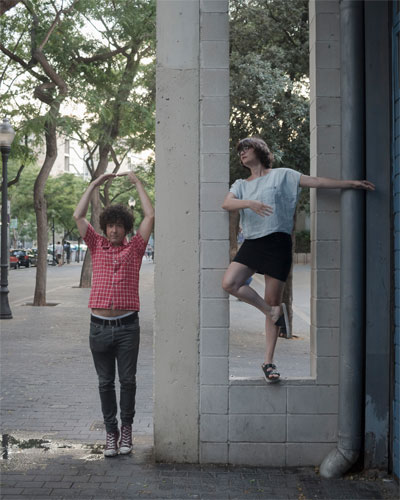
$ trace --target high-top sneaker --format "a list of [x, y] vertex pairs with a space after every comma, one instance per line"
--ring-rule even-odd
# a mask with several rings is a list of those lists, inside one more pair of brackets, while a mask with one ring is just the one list
[[117, 455], [118, 453], [118, 445], [119, 431], [115, 431], [117, 432], [107, 432], [106, 439], [106, 446], [104, 452], [104, 456], [107, 457], [113, 457]]
[[132, 426], [130, 425], [122, 425], [121, 428], [121, 437], [119, 445], [119, 448], [120, 454], [129, 454], [132, 450], [133, 447], [132, 442]]

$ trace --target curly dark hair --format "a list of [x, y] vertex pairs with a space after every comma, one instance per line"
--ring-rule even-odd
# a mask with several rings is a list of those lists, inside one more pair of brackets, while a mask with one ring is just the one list
[[[256, 137], [247, 137], [247, 138], [240, 140], [237, 145], [237, 151], [239, 155], [245, 146], [253, 148], [258, 159], [265, 169], [271, 168], [274, 159], [273, 155], [270, 151], [265, 141], [260, 138]], [[246, 168], [241, 161], [242, 166]]]
[[134, 218], [132, 212], [128, 208], [121, 204], [117, 204], [106, 207], [102, 212], [100, 216], [100, 226], [105, 235], [106, 233], [106, 229], [108, 224], [117, 223], [122, 223], [127, 234], [133, 229]]

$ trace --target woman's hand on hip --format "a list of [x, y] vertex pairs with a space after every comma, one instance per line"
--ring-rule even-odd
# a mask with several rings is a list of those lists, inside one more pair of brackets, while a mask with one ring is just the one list
[[274, 209], [270, 206], [263, 203], [259, 201], [253, 200], [249, 200], [249, 208], [255, 212], [257, 214], [264, 217], [264, 216], [268, 216], [272, 214]]

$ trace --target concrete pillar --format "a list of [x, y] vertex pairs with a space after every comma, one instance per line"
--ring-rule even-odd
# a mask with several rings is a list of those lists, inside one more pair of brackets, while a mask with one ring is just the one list
[[228, 397], [228, 352], [229, 302], [221, 287], [222, 274], [229, 263], [228, 215], [220, 208], [228, 187], [229, 167], [229, 29], [227, 0], [159, 0], [157, 6], [157, 97], [156, 128], [155, 327], [155, 379], [154, 434], [156, 459], [162, 461], [195, 462], [202, 461], [227, 462]]
[[199, 182], [199, 131], [200, 127], [199, 88], [199, 0], [158, 0], [157, 7], [156, 146], [155, 302], [155, 321], [154, 434], [156, 459], [160, 461], [198, 462], [199, 376], [199, 288], [200, 284], [199, 263], [199, 233], [200, 229], [199, 210], [200, 187]]

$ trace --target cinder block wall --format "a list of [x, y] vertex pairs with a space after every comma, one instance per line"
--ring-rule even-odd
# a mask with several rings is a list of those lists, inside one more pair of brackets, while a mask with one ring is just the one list
[[226, 463], [228, 459], [228, 401], [229, 307], [229, 300], [221, 285], [223, 273], [229, 264], [229, 223], [228, 214], [220, 208], [229, 186], [229, 31], [228, 0], [209, 1], [203, 0], [200, 4], [200, 103], [201, 133], [200, 144], [200, 229], [201, 272], [200, 305], [201, 309], [200, 348], [200, 462]]
[[[202, 329], [202, 363], [200, 372], [201, 390], [201, 461], [208, 462], [274, 466], [317, 465], [335, 444], [337, 439], [338, 383], [339, 270], [340, 240], [339, 193], [325, 192], [312, 196], [312, 289], [311, 306], [312, 314], [311, 349], [312, 377], [305, 379], [285, 379], [279, 385], [267, 386], [262, 378], [227, 380], [227, 366], [228, 342], [225, 330], [225, 316], [220, 309], [221, 330], [214, 330], [220, 337], [214, 337], [210, 329]], [[311, 174], [340, 178], [340, 60], [339, 1], [310, 2], [310, 61], [312, 94], [311, 101]], [[217, 285], [222, 271], [206, 273], [204, 267], [209, 267], [206, 255], [202, 255], [202, 277], [205, 286], [209, 276], [218, 274]], [[207, 295], [212, 294], [215, 305], [221, 300], [221, 290], [207, 288]], [[208, 29], [203, 31], [203, 23], [210, 20], [201, 15], [201, 33], [211, 33]], [[212, 357], [208, 342], [218, 342]], [[206, 314], [202, 320], [209, 322], [211, 315]], [[225, 237], [222, 228], [219, 238]], [[221, 189], [227, 187], [222, 181]]]
[[[339, 193], [327, 192], [312, 196], [312, 243], [311, 352], [312, 377], [304, 379], [286, 379], [276, 385], [267, 385], [262, 378], [229, 379], [229, 300], [221, 288], [221, 278], [229, 262], [228, 218], [220, 206], [229, 184], [229, 28], [227, 0], [197, 0], [185, 1], [163, 0], [158, 3], [187, 6], [185, 23], [199, 23], [198, 40], [191, 34], [197, 30], [195, 25], [180, 33], [179, 43], [198, 51], [198, 93], [196, 98], [196, 62], [193, 58], [191, 93], [179, 98], [181, 88], [171, 91], [177, 111], [159, 95], [157, 99], [158, 115], [166, 120], [162, 127], [163, 136], [158, 138], [158, 154], [171, 155], [165, 141], [167, 131], [184, 125], [175, 117], [186, 116], [188, 120], [182, 142], [174, 139], [172, 160], [167, 164], [165, 158], [157, 158], [156, 205], [157, 214], [156, 239], [162, 234], [162, 243], [156, 242], [156, 337], [155, 444], [157, 458], [181, 461], [196, 461], [196, 453], [185, 454], [187, 435], [192, 441], [198, 437], [198, 461], [205, 463], [224, 463], [279, 466], [318, 465], [337, 441], [340, 232]], [[310, 1], [311, 139], [311, 174], [340, 177], [340, 86], [339, 1]], [[177, 297], [167, 297], [165, 304], [157, 304], [168, 289], [168, 279], [179, 287], [178, 281], [164, 267], [176, 262], [176, 235], [187, 243], [178, 251], [187, 265], [179, 276], [186, 284]], [[182, 6], [173, 16], [159, 17], [158, 23], [175, 35], [162, 53], [168, 54], [176, 38], [175, 23], [181, 24], [185, 11]], [[170, 86], [176, 87], [182, 83], [159, 64], [159, 91]], [[184, 174], [183, 181], [168, 183], [168, 196], [164, 192], [165, 166]], [[185, 354], [190, 358], [180, 366], [180, 333], [186, 329]], [[169, 202], [178, 218], [178, 227], [169, 233], [173, 218], [166, 215]], [[179, 424], [185, 420], [184, 434], [179, 435]], [[181, 210], [188, 210], [191, 214], [186, 221]], [[197, 400], [198, 422], [193, 414]], [[166, 311], [169, 324], [165, 325], [163, 315]], [[174, 330], [174, 314], [179, 331]], [[198, 261], [195, 248], [201, 249]], [[197, 316], [199, 337], [195, 332]], [[182, 326], [182, 314], [187, 322]], [[167, 455], [158, 451], [168, 449]], [[180, 310], [184, 303], [185, 313]]]

